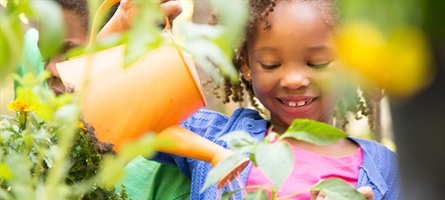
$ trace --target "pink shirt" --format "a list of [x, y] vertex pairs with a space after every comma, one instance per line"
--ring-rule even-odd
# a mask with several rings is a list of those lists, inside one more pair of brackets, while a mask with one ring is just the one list
[[[323, 179], [334, 177], [340, 178], [344, 180], [355, 188], [358, 180], [359, 169], [362, 163], [363, 157], [362, 149], [360, 147], [353, 155], [344, 157], [338, 158], [315, 154], [301, 149], [291, 145], [294, 155], [294, 166], [290, 176], [285, 181], [278, 193], [278, 197], [280, 197], [295, 193], [295, 192], [309, 188]], [[246, 186], [260, 185], [272, 185], [271, 181], [263, 174], [259, 168], [253, 166], [250, 171], [248, 176]], [[296, 196], [291, 197], [286, 199], [310, 200], [310, 195], [309, 190]], [[269, 198], [270, 196], [270, 192], [268, 192]]]

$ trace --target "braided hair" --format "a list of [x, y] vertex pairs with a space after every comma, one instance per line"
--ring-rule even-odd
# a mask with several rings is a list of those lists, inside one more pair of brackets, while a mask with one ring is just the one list
[[[233, 83], [228, 79], [224, 78], [223, 84], [219, 87], [213, 88], [221, 90], [220, 98], [222, 99], [223, 103], [227, 103], [231, 101], [240, 103], [244, 101], [243, 97], [246, 93], [251, 104], [254, 108], [263, 113], [259, 103], [256, 99], [254, 93], [251, 83], [247, 81], [242, 73], [242, 68], [247, 61], [247, 43], [246, 36], [255, 36], [257, 25], [263, 26], [261, 30], [269, 30], [273, 25], [267, 19], [268, 15], [273, 12], [277, 1], [286, 1], [284, 0], [249, 0], [250, 8], [250, 17], [245, 32], [244, 38], [242, 38], [239, 48], [235, 52], [235, 56], [233, 60], [234, 65], [239, 73], [240, 81], [237, 83]], [[368, 118], [368, 124], [372, 132], [376, 126], [376, 116], [375, 118], [376, 109], [383, 95], [382, 90], [375, 87], [357, 87], [357, 90], [347, 90], [344, 96], [340, 100], [334, 111], [333, 116], [337, 126], [345, 131], [349, 121], [349, 115], [351, 114], [358, 120], [365, 116]], [[327, 24], [333, 26], [340, 21], [339, 11], [338, 11], [335, 0], [305, 0], [308, 1], [316, 1], [317, 4], [331, 15], [329, 19], [325, 19]]]

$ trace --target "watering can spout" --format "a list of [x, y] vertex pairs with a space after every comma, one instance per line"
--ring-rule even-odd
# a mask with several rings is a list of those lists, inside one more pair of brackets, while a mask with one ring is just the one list
[[[176, 155], [193, 158], [211, 163], [213, 167], [217, 166], [219, 164], [224, 160], [233, 155], [234, 155], [234, 152], [228, 149], [223, 148], [192, 132], [179, 126], [175, 125], [164, 130], [157, 134], [157, 138], [168, 142], [168, 145], [158, 147], [159, 151]], [[217, 185], [220, 189], [229, 182], [235, 179], [238, 175], [247, 165], [249, 161], [247, 158], [241, 158], [238, 162], [238, 164], [233, 168], [219, 180]]]

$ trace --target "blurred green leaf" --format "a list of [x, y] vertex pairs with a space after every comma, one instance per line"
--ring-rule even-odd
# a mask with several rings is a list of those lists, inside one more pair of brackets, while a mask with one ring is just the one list
[[156, 150], [156, 146], [159, 141], [160, 140], [156, 140], [156, 136], [157, 135], [148, 133], [134, 141], [131, 141], [127, 143], [120, 149], [118, 154], [120, 158], [124, 159], [127, 161], [129, 161], [140, 155], [147, 158], [151, 157], [155, 154]]
[[31, 170], [32, 166], [32, 162], [25, 155], [21, 154], [9, 154], [11, 155], [6, 155], [4, 159], [5, 163], [9, 166], [14, 166], [13, 173], [15, 177], [7, 182], [11, 187], [11, 191], [16, 199], [29, 199], [29, 197], [35, 197], [35, 192], [32, 187]]
[[419, 26], [421, 23], [423, 17], [421, 8], [422, 1], [413, 0], [397, 1], [399, 0], [376, 1], [367, 1], [345, 0], [340, 0], [339, 3], [341, 9], [341, 13], [343, 21], [348, 22], [352, 20], [355, 20], [367, 22], [371, 22], [375, 24], [382, 29], [384, 33], [389, 34], [393, 28], [401, 27], [409, 25]]
[[218, 140], [222, 140], [225, 141], [231, 150], [241, 153], [254, 153], [255, 151], [256, 146], [258, 143], [249, 133], [242, 131], [234, 131], [219, 138]]
[[311, 190], [318, 190], [322, 192], [331, 200], [346, 200], [344, 199], [353, 200], [366, 200], [357, 190], [348, 184], [343, 180], [338, 178], [331, 178], [323, 180], [316, 185], [311, 187]]
[[300, 119], [296, 119], [289, 127], [284, 134], [279, 137], [284, 138], [289, 137], [304, 141], [318, 145], [326, 145], [332, 143], [348, 136], [347, 134], [340, 130], [336, 128], [325, 123], [319, 122], [314, 120]]
[[127, 34], [128, 40], [127, 47], [125, 51], [124, 63], [124, 67], [127, 67], [138, 60], [149, 52], [161, 46], [165, 42], [165, 38], [162, 36], [161, 31], [157, 26], [157, 23], [161, 20], [162, 22], [162, 16], [160, 8], [157, 1], [135, 1], [140, 10], [144, 10], [144, 12], [139, 12], [134, 16], [133, 20], [133, 24], [139, 24], [139, 26], [132, 26], [131, 30]]
[[29, 1], [30, 5], [32, 9], [35, 13], [37, 19], [39, 19], [39, 34], [40, 32], [39, 41], [39, 45], [42, 55], [44, 59], [48, 59], [52, 56], [58, 52], [61, 47], [65, 34], [65, 27], [64, 16], [62, 11], [59, 5], [54, 1]]
[[19, 18], [15, 15], [9, 16], [6, 15], [6, 12], [0, 12], [0, 17], [1, 21], [0, 26], [0, 52], [2, 52], [0, 55], [0, 83], [12, 72], [13, 72], [18, 63], [21, 58], [23, 50], [23, 43], [22, 38], [24, 33], [23, 32]]
[[106, 188], [110, 188], [114, 187], [114, 184], [120, 182], [123, 177], [125, 172], [124, 171], [124, 167], [126, 163], [127, 162], [123, 162], [116, 157], [108, 156], [103, 159], [103, 163], [102, 168], [97, 175], [98, 180], [98, 184]]
[[220, 24], [211, 26], [209, 25], [185, 23], [179, 28], [182, 35], [184, 35], [185, 41], [183, 47], [186, 52], [190, 53], [199, 66], [209, 73], [212, 79], [216, 84], [220, 84], [220, 79], [221, 75], [229, 78], [234, 83], [238, 81], [238, 74], [232, 62], [232, 59], [234, 55], [234, 49], [239, 45], [247, 20], [249, 7], [245, 1], [222, 1], [210, 0], [211, 4], [218, 14], [218, 17]]
[[200, 24], [184, 23], [178, 28], [183, 36], [184, 34], [184, 43], [181, 45], [185, 51], [192, 55], [193, 59], [197, 62], [198, 66], [201, 67], [211, 75], [212, 80], [219, 84], [221, 74], [228, 77], [233, 81], [237, 81], [237, 72], [231, 61], [232, 54], [227, 55], [222, 48], [227, 45], [227, 41], [223, 41], [224, 35], [224, 28], [221, 26], [213, 26]]
[[257, 148], [255, 154], [255, 158], [258, 164], [258, 166], [269, 179], [270, 179], [278, 191], [284, 182], [291, 172], [293, 167], [293, 155], [292, 150], [288, 144], [283, 142], [278, 141], [271, 144], [260, 143]]
[[220, 200], [230, 200], [230, 199], [233, 195], [234, 193], [235, 195], [235, 191], [231, 191], [227, 192], [224, 192], [221, 197]]
[[230, 1], [210, 0], [211, 4], [213, 8], [217, 10], [219, 23], [225, 28], [224, 33], [220, 46], [226, 55], [230, 58], [232, 57], [233, 50], [239, 43], [246, 26], [249, 13], [249, 7], [246, 1]]
[[257, 189], [256, 191], [247, 193], [246, 196], [244, 196], [243, 200], [268, 200], [268, 197], [266, 193], [263, 189]]
[[221, 162], [216, 166], [212, 169], [210, 171], [203, 186], [200, 191], [201, 192], [205, 191], [210, 185], [217, 183], [220, 179], [221, 178], [230, 173], [232, 169], [240, 163], [240, 161], [244, 159], [243, 155], [238, 154], [234, 154]]
[[0, 163], [0, 179], [8, 180], [14, 177], [14, 175], [7, 165], [3, 163]]

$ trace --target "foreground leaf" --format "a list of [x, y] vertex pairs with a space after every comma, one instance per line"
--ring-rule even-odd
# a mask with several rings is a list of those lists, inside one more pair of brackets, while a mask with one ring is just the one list
[[227, 174], [243, 159], [244, 159], [242, 155], [236, 154], [233, 155], [227, 158], [220, 163], [211, 170], [210, 171], [203, 186], [200, 191], [201, 193], [204, 191], [211, 185], [218, 182], [221, 178]]
[[292, 151], [290, 147], [287, 143], [281, 142], [276, 142], [271, 144], [265, 144], [263, 143], [259, 144], [256, 150], [255, 157], [256, 161], [258, 165], [264, 173], [273, 183], [277, 190], [279, 189], [291, 172], [293, 167], [293, 155]]
[[312, 120], [302, 119], [296, 119], [287, 130], [281, 137], [282, 138], [289, 137], [308, 142], [313, 144], [320, 145], [326, 145], [347, 137], [348, 135], [342, 131], [336, 128], [325, 123], [320, 122]]
[[310, 188], [313, 192], [318, 190], [324, 193], [331, 200], [346, 200], [344, 199], [353, 200], [366, 200], [357, 190], [348, 184], [343, 180], [338, 178], [331, 178], [323, 180], [316, 185]]
[[263, 189], [260, 189], [256, 190], [257, 191], [247, 193], [247, 195], [242, 199], [245, 200], [267, 200], [268, 198], [266, 193]]
[[249, 133], [242, 131], [235, 131], [223, 136], [222, 137], [218, 139], [221, 140], [225, 141], [231, 150], [236, 151], [240, 153], [253, 153], [255, 150], [256, 145], [258, 144], [257, 140], [252, 137]]

